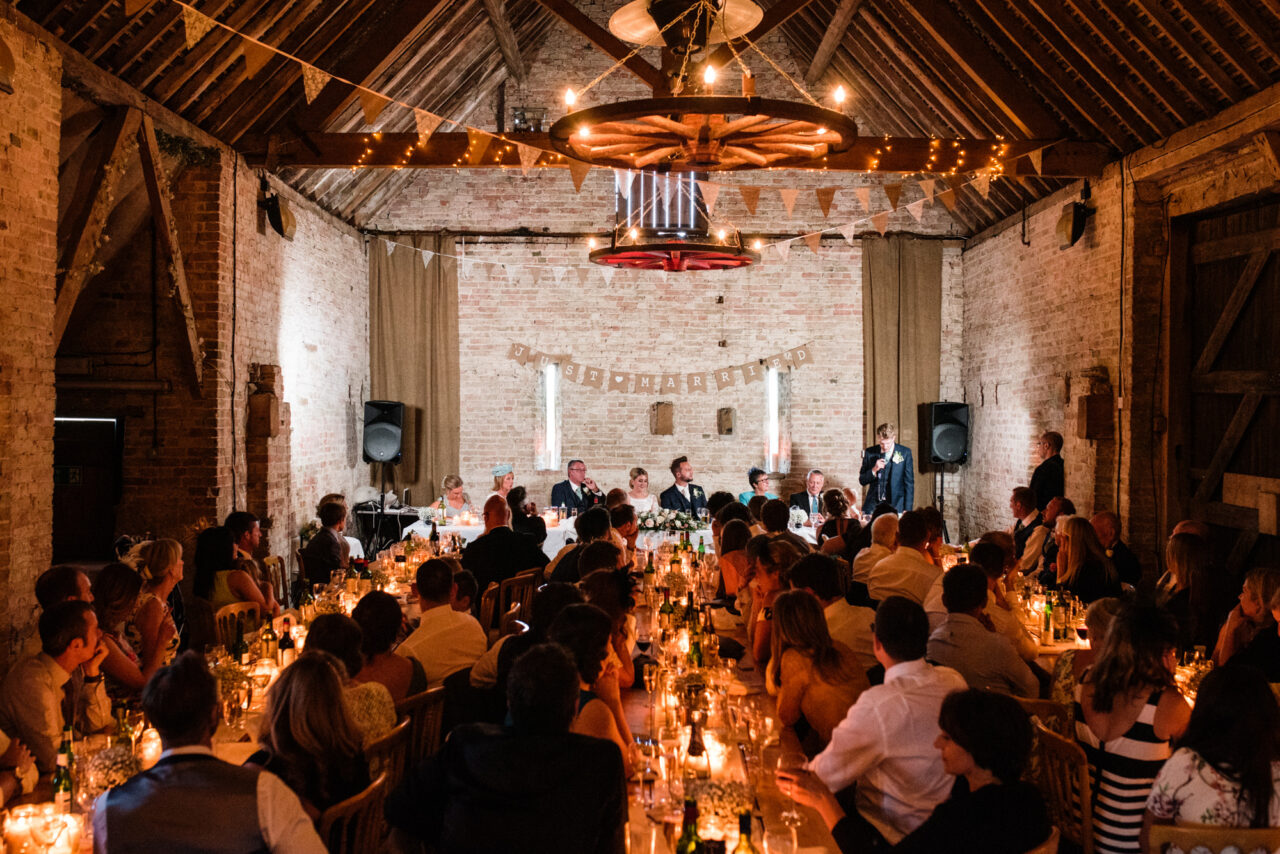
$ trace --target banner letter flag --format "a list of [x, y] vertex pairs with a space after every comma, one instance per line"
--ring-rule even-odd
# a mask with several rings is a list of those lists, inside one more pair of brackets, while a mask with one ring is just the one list
[[739, 369], [742, 373], [744, 384], [748, 384], [763, 381], [765, 372], [763, 367], [758, 361], [742, 365]]
[[536, 366], [541, 370], [554, 363], [555, 359], [553, 354], [542, 352], [538, 352], [536, 355]]
[[508, 352], [508, 358], [518, 362], [522, 365], [526, 363], [529, 352], [528, 346], [513, 342]]
[[719, 369], [715, 374], [716, 385], [718, 390], [733, 386], [735, 382], [732, 369]]
[[831, 187], [823, 187], [815, 190], [815, 194], [820, 207], [825, 218], [829, 216], [830, 210], [837, 188]]
[[804, 235], [803, 239], [810, 250], [816, 255], [820, 255], [820, 248], [822, 235], [819, 231], [815, 233]]
[[720, 189], [720, 185], [713, 182], [698, 180], [697, 185], [702, 195], [702, 197], [708, 216], [712, 214]]
[[892, 210], [896, 211], [902, 190], [902, 183], [887, 183], [883, 185], [883, 189], [890, 203]]
[[635, 393], [651, 393], [657, 391], [658, 387], [661, 382], [661, 378], [659, 375], [647, 374], [636, 374]]
[[989, 198], [990, 184], [990, 176], [985, 174], [981, 174], [974, 177], [973, 183], [984, 199]]
[[686, 378], [689, 392], [705, 392], [709, 376], [705, 373], [689, 373]]
[[798, 189], [792, 188], [779, 189], [780, 196], [788, 216], [789, 217], [793, 215], [793, 210], [798, 194]]
[[527, 176], [530, 168], [534, 166], [543, 152], [540, 149], [517, 142], [517, 150], [523, 175]]
[[366, 124], [373, 125], [385, 107], [390, 103], [389, 99], [375, 92], [369, 90], [361, 89], [359, 93], [359, 98]]
[[886, 233], [889, 220], [889, 212], [881, 212], [876, 214], [871, 218], [873, 225], [882, 236]]
[[856, 198], [863, 209], [870, 212], [870, 187], [857, 187], [855, 191]]
[[777, 370], [781, 370], [785, 367], [789, 366], [790, 362], [785, 352], [765, 358], [765, 363], [767, 367]]
[[184, 4], [181, 8], [182, 19], [184, 25], [186, 45], [188, 49], [193, 48], [215, 25], [215, 21], [192, 8]]
[[679, 374], [663, 374], [661, 389], [662, 393], [679, 394]]
[[920, 199], [907, 205], [906, 209], [914, 218], [919, 223], [922, 219], [925, 199]]
[[275, 51], [268, 47], [257, 42], [245, 39], [242, 44], [242, 50], [245, 60], [247, 77], [253, 78], [274, 55]]
[[562, 368], [562, 373], [565, 378], [577, 383], [582, 382], [582, 366], [575, 362], [569, 362]]
[[415, 109], [414, 114], [416, 129], [418, 136], [418, 146], [424, 149], [432, 135], [442, 122], [443, 118], [424, 110]]
[[576, 160], [569, 160], [568, 167], [576, 192], [580, 192], [584, 180], [590, 170], [590, 165], [584, 162]]
[[1028, 157], [1034, 170], [1037, 175], [1041, 174], [1043, 163], [1044, 149], [1037, 149], [1028, 153]]
[[330, 75], [320, 69], [313, 66], [304, 64], [302, 68], [302, 74], [305, 96], [308, 103], [313, 102], [330, 80]]
[[584, 377], [582, 381], [586, 386], [598, 389], [602, 388], [606, 373], [600, 369], [588, 366], [584, 366], [581, 370]]
[[784, 354], [797, 369], [812, 362], [809, 350], [809, 345], [803, 345], [787, 351]]
[[632, 374], [625, 372], [610, 372], [609, 377], [608, 390], [624, 392], [628, 391], [630, 381]]
[[934, 200], [934, 195], [935, 179], [925, 179], [919, 181], [918, 184], [929, 204], [932, 204]]
[[955, 190], [949, 189], [937, 195], [938, 200], [941, 201], [948, 211], [954, 211], [956, 207], [957, 201], [955, 197]]
[[740, 186], [738, 189], [743, 202], [749, 213], [753, 215], [756, 213], [759, 197], [762, 190], [758, 187]]

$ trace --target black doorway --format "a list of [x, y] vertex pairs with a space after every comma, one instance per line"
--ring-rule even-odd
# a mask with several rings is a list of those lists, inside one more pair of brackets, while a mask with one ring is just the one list
[[54, 444], [53, 539], [53, 562], [58, 563], [81, 560], [106, 561], [114, 559], [116, 507], [120, 497], [123, 432], [121, 420], [113, 417], [59, 417], [55, 419]]

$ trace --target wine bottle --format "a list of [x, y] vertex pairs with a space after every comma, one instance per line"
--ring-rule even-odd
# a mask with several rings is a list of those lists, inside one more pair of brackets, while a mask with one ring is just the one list
[[[656, 568], [654, 563], [653, 550], [648, 551], [647, 563], [645, 569], [645, 575], [651, 577], [656, 576]], [[647, 579], [647, 583], [651, 583], [651, 578]]]
[[439, 554], [440, 536], [438, 530], [436, 521], [433, 520], [429, 541], [431, 545], [433, 553]]
[[698, 808], [695, 800], [687, 797], [684, 804], [684, 814], [681, 834], [676, 843], [675, 854], [700, 854], [701, 840], [697, 830], [698, 816]]
[[278, 658], [279, 638], [272, 625], [272, 620], [268, 617], [265, 621], [261, 635], [262, 651], [262, 657], [274, 660]]
[[296, 659], [297, 650], [290, 629], [290, 618], [286, 616], [282, 618], [282, 630], [278, 644], [278, 650], [279, 664], [281, 668], [286, 667]]
[[660, 607], [659, 612], [659, 624], [662, 629], [671, 629], [674, 616], [674, 608], [671, 603], [670, 598], [670, 588], [662, 587], [663, 599], [663, 603]]
[[1045, 598], [1043, 614], [1042, 635], [1042, 643], [1051, 643], [1053, 639], [1053, 605], [1052, 596], [1047, 594]]
[[738, 843], [734, 849], [733, 854], [758, 854], [758, 849], [751, 843], [752, 823], [752, 814], [748, 811], [739, 814], [739, 839]]
[[72, 766], [73, 754], [72, 741], [73, 735], [72, 730], [69, 726], [64, 730], [62, 740], [56, 758], [56, 768], [53, 776], [52, 785], [55, 808], [58, 814], [70, 814], [73, 801], [73, 787]]
[[231, 651], [232, 659], [243, 665], [249, 664], [249, 646], [245, 640], [244, 629], [244, 622], [242, 618], [237, 618], [235, 635], [235, 639]]

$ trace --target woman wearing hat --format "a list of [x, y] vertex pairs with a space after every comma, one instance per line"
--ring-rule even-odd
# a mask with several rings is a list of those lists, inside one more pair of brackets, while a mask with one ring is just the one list
[[485, 499], [496, 495], [506, 500], [508, 494], [514, 485], [514, 479], [513, 464], [497, 464], [491, 469], [494, 480], [493, 491]]

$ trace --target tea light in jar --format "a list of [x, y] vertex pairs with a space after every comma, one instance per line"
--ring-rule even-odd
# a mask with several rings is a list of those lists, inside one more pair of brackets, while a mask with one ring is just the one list
[[5, 821], [4, 836], [7, 851], [11, 854], [79, 854], [80, 839], [83, 828], [83, 818], [77, 815], [58, 815], [52, 803], [18, 806], [10, 811]]
[[162, 753], [162, 746], [160, 737], [157, 730], [149, 727], [141, 734], [138, 744], [138, 758], [144, 771], [155, 765]]

